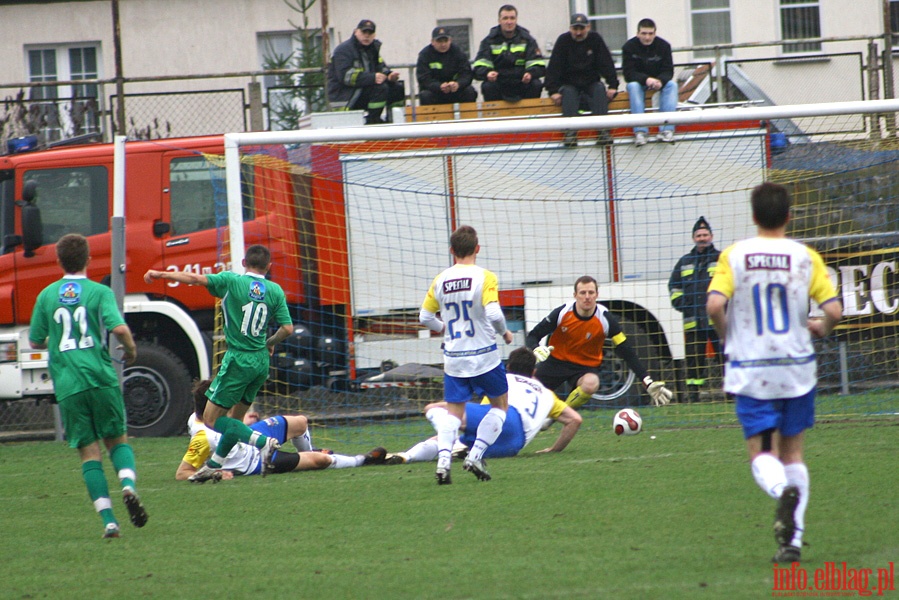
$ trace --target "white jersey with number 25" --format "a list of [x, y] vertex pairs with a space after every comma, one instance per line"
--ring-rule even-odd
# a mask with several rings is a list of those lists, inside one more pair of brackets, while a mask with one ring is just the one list
[[501, 354], [495, 339], [496, 333], [485, 312], [485, 306], [492, 302], [498, 302], [498, 283], [495, 274], [479, 266], [458, 264], [445, 270], [434, 279], [421, 307], [432, 313], [439, 312], [445, 325], [444, 336], [444, 369], [447, 374], [456, 377], [471, 377], [485, 373], [496, 367], [501, 362]]

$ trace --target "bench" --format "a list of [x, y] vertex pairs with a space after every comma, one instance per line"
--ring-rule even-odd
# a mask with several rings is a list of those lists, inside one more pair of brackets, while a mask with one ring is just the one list
[[[537, 99], [524, 99], [514, 103], [503, 101], [480, 101], [468, 103], [428, 105], [414, 105], [405, 107], [405, 122], [418, 122], [475, 119], [484, 119], [529, 116], [552, 115], [560, 116], [560, 107], [556, 106], [550, 98], [539, 98]], [[626, 91], [621, 91], [609, 104], [609, 112], [627, 112], [629, 108], [629, 99]], [[656, 91], [646, 91], [646, 106], [651, 106], [651, 99]]]

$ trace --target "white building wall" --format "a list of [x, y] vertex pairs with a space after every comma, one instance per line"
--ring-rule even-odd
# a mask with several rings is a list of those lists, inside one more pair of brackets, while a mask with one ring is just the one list
[[[289, 21], [299, 22], [299, 15], [280, 0], [120, 0], [120, 9], [124, 72], [128, 77], [258, 70], [256, 33], [292, 30]], [[497, 23], [497, 9], [503, 2], [472, 0], [328, 0], [332, 47], [350, 36], [359, 19], [368, 18], [376, 21], [378, 38], [384, 43], [383, 53], [389, 64], [414, 63], [419, 50], [429, 42], [430, 30], [442, 19], [470, 19], [472, 24], [472, 53], [491, 27]], [[24, 2], [0, 6], [0, 83], [20, 82], [28, 78], [24, 51], [25, 45], [76, 42], [101, 42], [103, 77], [113, 77], [111, 2], [104, 0], [93, 2]], [[881, 0], [857, 0], [851, 3], [821, 0], [822, 36], [876, 35], [883, 30]], [[677, 48], [691, 45], [689, 0], [629, 0], [627, 4], [628, 33], [634, 33], [638, 19], [648, 16], [657, 21], [659, 34]], [[733, 42], [773, 41], [779, 39], [779, 0], [731, 0], [731, 19]], [[516, 0], [520, 24], [529, 29], [544, 49], [566, 30], [571, 3], [567, 0]], [[771, 56], [772, 47], [739, 51], [740, 57]], [[318, 27], [321, 19], [318, 2], [311, 11], [310, 27]], [[587, 11], [587, 0], [572, 0], [576, 9]], [[846, 51], [846, 44], [825, 46], [825, 51]]]

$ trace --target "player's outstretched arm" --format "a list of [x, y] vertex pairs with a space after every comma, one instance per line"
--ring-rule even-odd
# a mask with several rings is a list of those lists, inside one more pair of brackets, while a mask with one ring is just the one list
[[537, 452], [538, 453], [561, 452], [568, 446], [577, 433], [582, 423], [582, 418], [578, 412], [569, 406], [566, 406], [565, 410], [558, 416], [557, 421], [563, 424], [563, 428], [553, 446]]
[[144, 283], [151, 284], [160, 279], [191, 285], [197, 285], [208, 286], [208, 280], [205, 275], [188, 272], [174, 271], [161, 271], [151, 269], [146, 272], [144, 276]]

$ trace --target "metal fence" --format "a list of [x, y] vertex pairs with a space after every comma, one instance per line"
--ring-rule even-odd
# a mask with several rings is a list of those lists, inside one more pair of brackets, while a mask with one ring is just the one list
[[[182, 77], [167, 76], [98, 80], [0, 84], [0, 96], [7, 95], [0, 103], [0, 144], [13, 137], [36, 134], [43, 143], [74, 137], [97, 129], [107, 142], [121, 128], [132, 138], [160, 138], [282, 128], [269, 111], [273, 98], [284, 92], [278, 88], [263, 90], [260, 82], [266, 77], [321, 72], [315, 69], [304, 69], [191, 75]], [[748, 101], [757, 104], [799, 104], [895, 97], [893, 87], [894, 58], [884, 47], [883, 36], [826, 38], [814, 40], [833, 52], [799, 56], [783, 53], [783, 42], [746, 43], [674, 49], [679, 81], [685, 81], [703, 64], [723, 66], [709, 69], [697, 96], [697, 103], [726, 103]], [[50, 87], [82, 86], [95, 83], [99, 96], [95, 99], [47, 98]], [[418, 96], [414, 64], [395, 66], [402, 74], [411, 103]], [[299, 103], [300, 112], [311, 108]], [[711, 57], [703, 60], [692, 60], [695, 56]]]
[[[124, 133], [130, 139], [150, 139], [194, 136], [233, 131], [247, 131], [248, 119], [246, 89], [226, 89], [221, 90], [128, 94], [124, 95], [127, 119], [127, 129]], [[110, 115], [117, 115], [118, 98], [114, 95], [109, 97]], [[110, 127], [116, 134], [115, 119], [109, 118]]]

